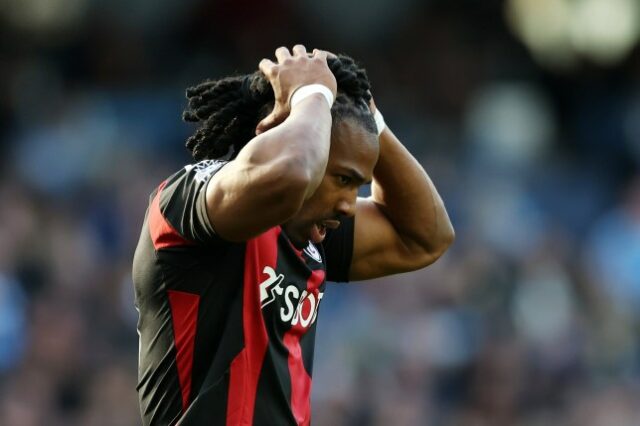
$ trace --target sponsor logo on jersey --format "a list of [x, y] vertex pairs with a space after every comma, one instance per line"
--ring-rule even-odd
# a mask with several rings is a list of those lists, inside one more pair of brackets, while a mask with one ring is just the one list
[[278, 274], [274, 269], [269, 266], [265, 266], [262, 272], [268, 276], [259, 286], [261, 308], [264, 308], [280, 297], [284, 303], [284, 306], [280, 307], [278, 313], [281, 320], [285, 323], [295, 326], [299, 325], [304, 328], [311, 326], [316, 320], [320, 302], [323, 297], [323, 293], [318, 291], [312, 292], [305, 290], [301, 293], [296, 285], [290, 284], [283, 288], [282, 284], [285, 278], [283, 274]]
[[322, 263], [322, 259], [319, 252], [316, 247], [315, 247], [311, 241], [309, 241], [309, 243], [307, 247], [302, 250], [310, 257], [316, 261], [320, 263]]
[[265, 266], [262, 272], [269, 277], [259, 285], [261, 308], [263, 308], [274, 301], [276, 298], [276, 294], [280, 296], [282, 295], [284, 290], [281, 286], [284, 276], [283, 274], [276, 274], [275, 270], [269, 266]]

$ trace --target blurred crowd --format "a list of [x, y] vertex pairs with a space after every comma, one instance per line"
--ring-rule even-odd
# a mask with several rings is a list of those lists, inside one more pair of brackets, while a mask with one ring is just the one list
[[131, 276], [132, 257], [151, 191], [167, 176], [191, 161], [183, 143], [193, 129], [180, 121], [185, 88], [204, 79], [251, 71], [278, 46], [299, 43], [350, 54], [367, 67], [376, 101], [390, 127], [423, 164], [442, 194], [456, 230], [456, 243], [442, 259], [425, 270], [362, 283], [328, 285], [318, 322], [312, 406], [315, 426], [417, 425], [504, 426], [509, 425], [628, 426], [640, 424], [640, 172], [640, 48], [607, 66], [583, 58], [562, 69], [542, 67], [509, 26], [502, 1], [458, 0], [375, 0], [366, 2], [261, 0], [175, 1], [19, 0], [0, 4], [1, 57], [0, 78], [0, 424], [8, 426], [52, 425], [119, 426], [139, 424], [136, 388], [137, 340]]

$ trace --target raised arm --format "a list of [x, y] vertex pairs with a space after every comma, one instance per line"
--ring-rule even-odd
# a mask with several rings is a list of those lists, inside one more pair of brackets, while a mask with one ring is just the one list
[[454, 240], [454, 231], [443, 202], [430, 178], [418, 162], [387, 127], [379, 137], [380, 153], [372, 184], [372, 195], [367, 198], [359, 198], [357, 202], [355, 221], [354, 252], [350, 270], [350, 280], [360, 280], [419, 269], [432, 263], [442, 255]]
[[236, 158], [214, 175], [208, 185], [206, 195], [208, 216], [216, 231], [222, 237], [231, 241], [245, 241], [285, 221], [299, 210], [303, 202], [311, 196], [321, 181], [326, 168], [330, 145], [331, 121], [330, 107], [323, 95], [316, 93], [304, 99], [291, 109], [289, 102], [291, 96], [299, 87], [318, 83], [330, 88], [335, 98], [336, 90], [336, 80], [327, 65], [325, 52], [315, 51], [312, 56], [308, 55], [304, 46], [295, 45], [292, 56], [287, 48], [282, 47], [276, 50], [277, 64], [265, 58], [260, 64], [260, 68], [272, 85], [276, 101], [273, 112], [258, 125], [257, 136], [244, 146]]

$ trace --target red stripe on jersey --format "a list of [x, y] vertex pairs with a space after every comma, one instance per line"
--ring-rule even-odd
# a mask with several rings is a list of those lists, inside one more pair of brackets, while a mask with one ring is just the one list
[[177, 232], [169, 223], [163, 215], [160, 208], [160, 198], [162, 190], [166, 185], [168, 181], [164, 181], [159, 187], [155, 196], [151, 203], [149, 210], [148, 225], [154, 247], [157, 250], [164, 248], [176, 246], [193, 245], [194, 243], [186, 239]]
[[[291, 378], [291, 408], [296, 421], [299, 426], [309, 426], [311, 413], [310, 406], [310, 399], [312, 380], [305, 368], [302, 357], [302, 350], [300, 344], [300, 339], [302, 335], [312, 323], [315, 311], [319, 302], [319, 288], [325, 278], [325, 270], [314, 270], [307, 282], [307, 292], [309, 295], [301, 304], [297, 314], [300, 318], [298, 323], [285, 333], [283, 338], [283, 342], [289, 353], [288, 358], [288, 365]], [[302, 326], [303, 322], [307, 323], [307, 327]], [[312, 294], [313, 302], [309, 299]], [[314, 302], [316, 306], [309, 306]], [[307, 318], [307, 321], [303, 321], [302, 318]]]
[[192, 381], [191, 377], [193, 362], [194, 348], [200, 296], [195, 294], [173, 290], [168, 290], [168, 297], [171, 309], [174, 335], [174, 339], [176, 350], [176, 362], [178, 371], [178, 375], [182, 396], [182, 403], [183, 411], [188, 408]]
[[243, 296], [243, 318], [244, 348], [234, 359], [231, 364], [228, 399], [227, 404], [227, 426], [252, 425], [259, 378], [268, 343], [268, 337], [261, 309], [259, 286], [264, 279], [263, 269], [266, 265], [276, 269], [278, 246], [278, 237], [281, 231], [281, 227], [275, 227], [246, 243]]
[[288, 350], [288, 365], [291, 378], [291, 401], [290, 401], [292, 412], [298, 426], [306, 426], [310, 424], [310, 394], [312, 381], [303, 364], [300, 342], [300, 335], [287, 332], [284, 336], [283, 343]]

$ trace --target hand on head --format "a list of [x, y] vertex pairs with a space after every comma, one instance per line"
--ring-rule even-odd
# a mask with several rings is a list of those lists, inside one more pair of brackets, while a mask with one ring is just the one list
[[256, 126], [256, 134], [260, 134], [284, 121], [291, 111], [290, 102], [291, 95], [300, 87], [311, 84], [321, 84], [329, 88], [335, 97], [337, 90], [337, 84], [334, 76], [327, 64], [327, 57], [334, 54], [314, 48], [312, 53], [307, 52], [305, 46], [297, 45], [292, 48], [293, 56], [287, 47], [279, 47], [275, 52], [277, 63], [265, 58], [259, 63], [259, 68], [264, 74], [273, 88], [275, 99], [273, 111]]

